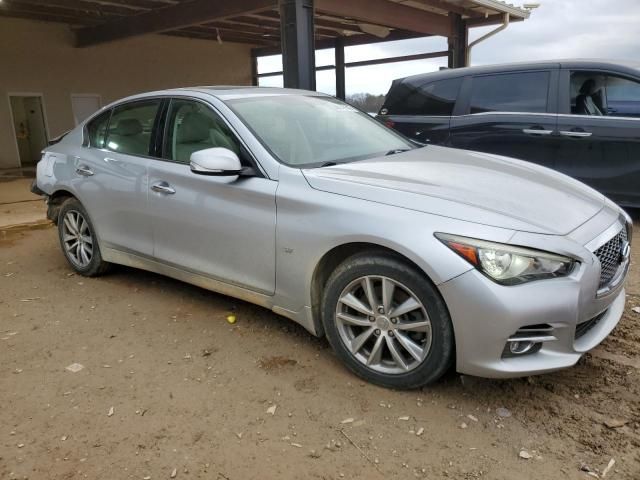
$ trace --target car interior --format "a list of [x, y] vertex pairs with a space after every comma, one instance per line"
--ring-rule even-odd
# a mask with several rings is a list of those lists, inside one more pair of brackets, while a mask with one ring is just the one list
[[188, 102], [176, 101], [172, 106], [169, 117], [169, 127], [166, 141], [169, 147], [167, 154], [171, 159], [183, 163], [188, 163], [192, 153], [209, 148], [226, 148], [241, 156], [239, 144], [225, 125], [207, 108], [196, 102]]
[[579, 92], [575, 99], [575, 109], [574, 113], [582, 115], [602, 116], [606, 110], [605, 105], [606, 101], [606, 97], [603, 93], [602, 83], [598, 81], [599, 77], [585, 79], [580, 87]]

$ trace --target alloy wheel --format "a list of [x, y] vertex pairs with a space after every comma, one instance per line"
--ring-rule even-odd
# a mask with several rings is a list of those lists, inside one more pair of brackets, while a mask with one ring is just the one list
[[81, 213], [75, 210], [70, 210], [65, 215], [63, 220], [62, 239], [65, 252], [74, 265], [80, 268], [86, 268], [90, 263], [93, 256], [93, 247], [94, 241], [88, 223]]
[[431, 322], [424, 306], [417, 296], [406, 286], [388, 277], [367, 275], [354, 280], [346, 286], [340, 295], [336, 309], [336, 322], [341, 340], [357, 360], [374, 371], [386, 374], [403, 374], [416, 368], [426, 359], [432, 344], [432, 333]]

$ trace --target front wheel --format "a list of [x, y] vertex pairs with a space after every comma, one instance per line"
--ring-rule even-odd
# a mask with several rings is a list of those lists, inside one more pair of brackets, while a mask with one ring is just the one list
[[372, 383], [391, 388], [415, 388], [434, 382], [442, 376], [452, 363], [454, 354], [454, 336], [448, 311], [436, 288], [422, 273], [402, 259], [392, 254], [357, 254], [343, 262], [331, 275], [324, 291], [322, 310], [322, 320], [329, 342], [338, 356], [353, 372]]

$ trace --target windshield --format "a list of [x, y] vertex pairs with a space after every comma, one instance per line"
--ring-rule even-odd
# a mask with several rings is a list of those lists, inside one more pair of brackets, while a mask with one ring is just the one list
[[304, 168], [328, 164], [349, 162], [406, 150], [413, 148], [412, 144], [368, 115], [332, 97], [293, 95], [270, 95], [229, 100], [227, 103], [263, 144], [267, 148], [282, 162], [288, 165]]

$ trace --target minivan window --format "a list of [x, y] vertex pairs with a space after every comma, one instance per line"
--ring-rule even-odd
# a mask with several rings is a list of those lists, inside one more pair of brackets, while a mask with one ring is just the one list
[[230, 149], [240, 157], [240, 147], [237, 139], [218, 115], [205, 105], [199, 102], [191, 100], [173, 99], [170, 105], [164, 141], [164, 157], [177, 162], [189, 164], [192, 153], [205, 149], [218, 147]]
[[132, 155], [145, 156], [149, 155], [153, 127], [160, 103], [160, 99], [153, 99], [129, 103], [115, 107], [109, 123], [109, 130], [106, 145], [108, 149], [118, 152]]
[[640, 118], [640, 82], [600, 72], [573, 71], [570, 78], [570, 90], [571, 112], [579, 115], [602, 116], [610, 116]]
[[442, 116], [451, 116], [463, 79], [461, 77], [451, 79], [436, 81], [420, 84], [406, 80], [392, 87], [380, 114], [399, 115], [419, 115]]
[[87, 126], [88, 142], [88, 146], [95, 148], [104, 148], [109, 121], [111, 114], [111, 110], [108, 110], [89, 122]]
[[470, 106], [470, 113], [499, 112], [512, 112], [535, 113], [547, 111], [547, 102], [550, 72], [522, 72], [496, 75], [478, 76], [473, 78]]

